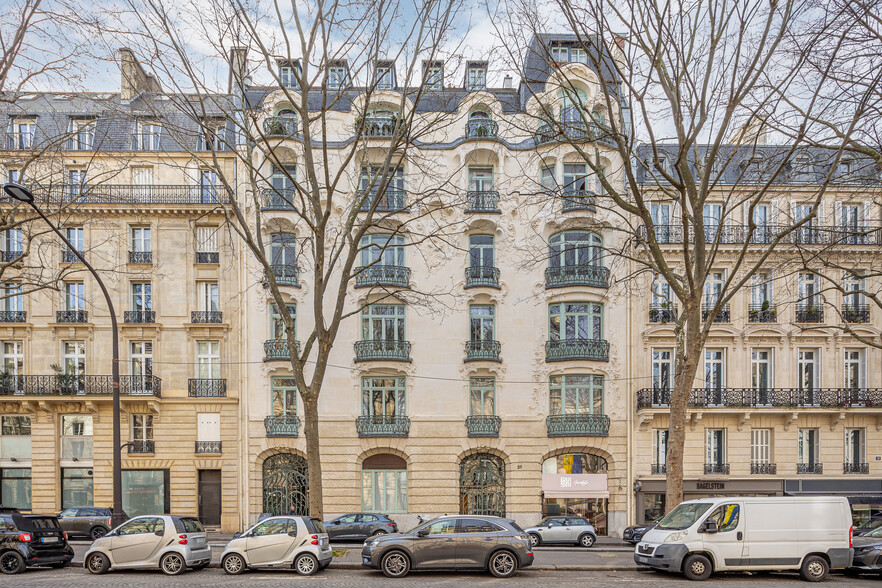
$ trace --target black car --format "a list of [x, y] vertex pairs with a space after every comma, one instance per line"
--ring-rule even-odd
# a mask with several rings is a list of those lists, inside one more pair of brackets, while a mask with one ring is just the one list
[[7, 574], [14, 574], [22, 572], [28, 567], [34, 566], [63, 567], [73, 559], [74, 553], [67, 541], [67, 537], [55, 516], [47, 515], [28, 515], [16, 513], [0, 514], [0, 572]]
[[877, 572], [882, 571], [882, 527], [878, 527], [860, 536], [853, 537], [853, 542], [854, 554], [851, 567], [847, 571], [852, 573], [859, 572]]
[[882, 526], [882, 517], [873, 517], [860, 525], [854, 528], [853, 532], [853, 536], [856, 537], [864, 535]]
[[623, 541], [628, 543], [635, 544], [639, 543], [645, 533], [653, 528], [657, 525], [657, 521], [651, 521], [653, 522], [648, 522], [641, 525], [634, 525], [625, 528], [622, 534]]
[[373, 536], [398, 532], [397, 524], [386, 515], [374, 513], [351, 513], [323, 523], [331, 540], [340, 539], [354, 539], [361, 540]]

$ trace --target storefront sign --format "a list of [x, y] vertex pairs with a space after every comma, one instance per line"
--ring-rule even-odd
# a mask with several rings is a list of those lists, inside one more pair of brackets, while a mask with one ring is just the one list
[[725, 490], [725, 482], [696, 482], [696, 490]]
[[607, 474], [542, 474], [542, 490], [547, 498], [609, 498]]

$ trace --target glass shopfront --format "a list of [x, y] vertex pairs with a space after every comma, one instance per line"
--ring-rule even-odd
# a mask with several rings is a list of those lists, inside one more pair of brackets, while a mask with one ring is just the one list
[[543, 489], [542, 512], [543, 516], [569, 515], [586, 517], [600, 535], [608, 535], [608, 495], [607, 480], [608, 464], [604, 458], [588, 453], [564, 453], [546, 459], [543, 463]]
[[93, 470], [90, 468], [62, 468], [62, 509], [80, 506], [93, 506]]
[[[710, 497], [729, 496], [778, 496], [783, 495], [783, 485], [781, 480], [716, 480], [686, 479], [683, 483], [683, 501]], [[636, 496], [636, 523], [641, 524], [654, 521], [664, 515], [666, 504], [665, 480], [639, 480]]]
[[130, 517], [142, 515], [165, 514], [169, 512], [169, 470], [122, 470], [123, 511]]

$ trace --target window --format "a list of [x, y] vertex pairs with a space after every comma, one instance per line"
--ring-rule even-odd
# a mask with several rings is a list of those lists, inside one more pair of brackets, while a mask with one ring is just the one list
[[728, 532], [735, 530], [738, 526], [740, 518], [740, 506], [736, 504], [721, 505], [717, 508], [708, 516], [707, 521], [714, 521], [717, 523], [718, 533]]
[[137, 282], [131, 284], [132, 302], [132, 310], [138, 312], [150, 311], [152, 308], [152, 286], [150, 282]]
[[[669, 429], [653, 429], [652, 433], [653, 443], [653, 464], [659, 466], [665, 466], [669, 432]], [[660, 467], [658, 473], [665, 473]]]
[[604, 384], [602, 376], [592, 375], [563, 375], [550, 377], [550, 415], [576, 415], [593, 414], [600, 415], [604, 414]]
[[[67, 239], [73, 247], [73, 249], [81, 253], [81, 255], [84, 251], [84, 231], [82, 227], [66, 227], [65, 231]], [[67, 263], [73, 262], [77, 262], [78, 258], [70, 251], [65, 251], [63, 257], [63, 261]]]
[[220, 379], [220, 343], [217, 341], [199, 341], [196, 343], [197, 353], [197, 379]]
[[131, 251], [139, 253], [147, 253], [152, 252], [151, 233], [151, 229], [148, 227], [131, 227]]
[[92, 459], [92, 450], [93, 420], [91, 415], [64, 415], [62, 418], [61, 442], [62, 450], [61, 459]]
[[751, 238], [751, 242], [758, 243], [770, 243], [772, 236], [772, 207], [768, 204], [756, 204], [753, 209], [753, 220], [755, 228]]
[[[2, 341], [3, 359], [3, 369], [8, 376], [16, 377], [24, 374], [24, 365], [23, 341]], [[21, 382], [14, 382], [14, 387], [17, 391]]]
[[557, 187], [556, 172], [554, 164], [549, 166], [540, 167], [540, 185], [543, 191], [548, 192], [554, 191]]
[[279, 166], [273, 165], [271, 179], [272, 188], [285, 199], [286, 203], [290, 205], [294, 192], [297, 175], [296, 172], [297, 170], [296, 165], [287, 165]]
[[712, 271], [708, 276], [705, 286], [705, 293], [704, 300], [705, 308], [709, 310], [715, 306], [722, 296], [723, 288], [725, 281], [725, 272], [721, 271]]
[[219, 312], [219, 287], [217, 281], [201, 281], [197, 282], [198, 310], [202, 312]]
[[2, 416], [0, 419], [0, 459], [5, 460], [15, 459], [18, 460], [31, 460], [31, 421], [29, 416]]
[[139, 453], [153, 453], [150, 450], [154, 440], [153, 431], [153, 415], [147, 414], [132, 414], [132, 439], [137, 449], [140, 449]]
[[362, 377], [362, 415], [372, 417], [402, 417], [406, 415], [405, 404], [406, 395], [404, 378], [388, 378]]
[[491, 235], [469, 235], [469, 267], [494, 267], [494, 237]]
[[773, 305], [773, 276], [772, 272], [758, 272], [752, 276], [751, 289], [751, 310], [758, 311], [768, 311]]
[[843, 299], [843, 312], [850, 312], [854, 313], [866, 309], [865, 296], [865, 283], [863, 278], [847, 271], [844, 276], [843, 285], [844, 294]]
[[377, 265], [400, 266], [405, 266], [405, 242], [404, 237], [400, 235], [382, 234], [373, 234], [362, 237], [360, 247], [361, 247], [360, 256], [362, 266]]
[[94, 500], [93, 495], [93, 473], [91, 468], [62, 468], [62, 509], [86, 505], [93, 505]]
[[72, 311], [81, 311], [85, 310], [85, 306], [84, 286], [83, 282], [64, 282], [65, 296], [65, 310]]
[[443, 535], [456, 533], [456, 519], [448, 519], [429, 524], [423, 528], [427, 530], [429, 535]]
[[[377, 454], [366, 458], [362, 464], [362, 510], [374, 512], [392, 512], [403, 513], [408, 511], [407, 462], [398, 456], [388, 454]], [[366, 523], [369, 515], [362, 515], [361, 521]]]
[[845, 428], [845, 454], [844, 458], [846, 466], [855, 466], [861, 464], [866, 464], [866, 429], [860, 428]]
[[163, 519], [159, 518], [144, 517], [132, 520], [121, 526], [117, 532], [121, 536], [164, 532], [165, 524]]
[[162, 125], [157, 122], [151, 121], [137, 121], [135, 125], [133, 144], [133, 149], [139, 151], [156, 151], [160, 150], [160, 142], [162, 131]]
[[481, 90], [486, 88], [486, 67], [482, 66], [469, 66], [467, 73], [467, 90], [473, 91], [476, 90]]
[[218, 175], [216, 171], [211, 169], [202, 169], [200, 172], [201, 202], [205, 204], [218, 203], [217, 191], [218, 181]]
[[804, 224], [801, 224], [795, 231], [797, 243], [815, 243], [819, 237], [817, 229], [818, 219], [821, 214], [820, 206], [816, 216], [807, 220], [813, 209], [813, 205], [798, 205], [791, 202], [791, 216], [794, 225], [805, 220]]
[[365, 307], [362, 311], [362, 341], [376, 340], [395, 341], [405, 341], [405, 305], [380, 305], [376, 304]]
[[865, 349], [844, 349], [844, 387], [848, 390], [865, 390], [867, 386], [866, 383], [866, 374]]
[[558, 91], [557, 96], [560, 101], [560, 121], [564, 123], [573, 123], [575, 124], [565, 125], [565, 130], [575, 138], [580, 137], [581, 127], [584, 123], [584, 118], [583, 109], [588, 101], [587, 94], [580, 89], [564, 88]]
[[197, 440], [205, 442], [220, 442], [220, 413], [197, 413]]
[[132, 382], [133, 390], [143, 391], [147, 392], [152, 391], [152, 379], [153, 341], [130, 341], [130, 369], [134, 381]]
[[337, 66], [328, 66], [327, 85], [328, 90], [337, 90], [346, 88], [348, 85], [348, 74], [346, 66], [337, 65]]
[[706, 464], [719, 467], [726, 464], [726, 429], [718, 429], [706, 429]]
[[[723, 206], [720, 204], [705, 204], [703, 208], [703, 220], [705, 235], [705, 241], [712, 244], [717, 238], [717, 234], [723, 222]], [[723, 242], [723, 237], [721, 236], [719, 241]]]
[[495, 307], [492, 305], [469, 305], [469, 319], [470, 341], [493, 341], [495, 328]]
[[386, 171], [384, 178], [384, 170], [379, 166], [363, 166], [361, 170], [360, 183], [360, 191], [370, 191], [373, 195], [383, 186], [383, 182], [387, 182], [386, 189], [387, 192], [398, 191], [404, 191], [404, 167], [399, 167]]
[[87, 176], [87, 172], [84, 170], [68, 170], [68, 198], [73, 202], [85, 202], [85, 196]]
[[725, 349], [705, 349], [705, 388], [708, 390], [721, 391], [725, 386]]
[[469, 381], [469, 407], [470, 415], [475, 416], [490, 416], [495, 415], [495, 378], [491, 377], [471, 377]]
[[810, 428], [800, 428], [798, 432], [798, 463], [802, 465], [814, 465], [820, 463], [819, 435], [820, 429]]
[[811, 157], [805, 154], [800, 154], [794, 158], [792, 166], [792, 176], [794, 183], [811, 183], [815, 180], [814, 167]]
[[219, 263], [218, 246], [218, 227], [208, 226], [201, 226], [196, 228], [196, 263]]
[[203, 121], [201, 131], [198, 140], [197, 150], [209, 152], [212, 151], [225, 151], [227, 147], [225, 139], [226, 137], [226, 130], [224, 122]]
[[9, 229], [0, 234], [0, 248], [5, 254], [2, 261], [10, 261], [21, 255], [23, 248], [23, 235], [21, 229]]
[[430, 65], [426, 67], [425, 74], [425, 85], [427, 90], [434, 90], [438, 91], [443, 89], [443, 67]]
[[669, 349], [652, 349], [652, 381], [654, 390], [673, 390], [673, 350]]
[[295, 72], [295, 68], [289, 65], [284, 65], [279, 67], [279, 77], [282, 88], [295, 89], [299, 89], [299, 84]]
[[395, 74], [393, 66], [389, 65], [385, 65], [383, 66], [378, 66], [377, 70], [376, 79], [377, 89], [384, 90], [393, 90], [395, 85]]
[[[270, 307], [270, 318], [271, 338], [279, 340], [284, 339], [288, 339], [287, 332], [285, 328], [285, 322], [281, 314], [277, 305], [273, 303]], [[294, 330], [296, 336], [296, 304], [286, 305], [292, 321]]]
[[654, 226], [656, 240], [660, 243], [668, 243], [672, 241], [671, 209], [671, 205], [666, 203], [662, 204], [654, 203], [650, 203], [650, 212], [652, 223]]
[[297, 416], [297, 398], [298, 392], [294, 378], [282, 378], [276, 377], [271, 379], [271, 392], [272, 414], [276, 416]]
[[771, 464], [772, 447], [771, 443], [772, 437], [772, 429], [764, 428], [753, 428], [751, 431], [751, 465], [767, 465]]
[[587, 303], [563, 303], [549, 305], [549, 337], [551, 341], [566, 340], [599, 340], [603, 339], [602, 318], [603, 308], [601, 304]]
[[820, 349], [809, 349], [801, 348], [797, 350], [798, 358], [798, 386], [800, 391], [812, 391], [820, 386]]
[[800, 272], [798, 280], [798, 307], [811, 309], [819, 306], [821, 301], [819, 291], [819, 278], [817, 274]]
[[11, 118], [9, 124], [7, 145], [9, 149], [20, 150], [33, 148], [34, 144], [36, 128], [36, 123], [34, 119], [16, 118]]
[[587, 164], [581, 163], [565, 163], [563, 166], [563, 190], [564, 194], [568, 194], [581, 195], [589, 191], [587, 183], [588, 175], [587, 168]]
[[863, 233], [867, 228], [863, 222], [862, 205], [858, 204], [839, 204], [839, 215], [841, 219], [841, 227], [842, 231], [849, 234], [844, 241], [849, 244], [861, 244], [865, 241]]
[[0, 470], [0, 501], [4, 506], [17, 508], [21, 510], [31, 510], [31, 468], [4, 468]]
[[493, 167], [469, 167], [468, 170], [469, 191], [474, 191], [481, 192], [494, 190]]
[[594, 233], [579, 231], [567, 231], [552, 235], [549, 241], [549, 266], [553, 268], [565, 267], [602, 266], [602, 240], [600, 236]]
[[86, 364], [85, 345], [84, 341], [64, 341], [62, 344], [64, 369], [62, 374], [78, 376], [86, 374]]
[[[8, 282], [2, 285], [2, 289], [3, 297], [0, 301], [0, 310], [9, 313], [19, 313], [23, 312], [23, 297], [21, 284], [12, 282]], [[24, 322], [22, 319], [9, 322]]]
[[668, 309], [672, 307], [674, 302], [671, 291], [670, 285], [664, 277], [660, 275], [656, 275], [651, 287], [652, 291], [652, 307], [656, 309]]

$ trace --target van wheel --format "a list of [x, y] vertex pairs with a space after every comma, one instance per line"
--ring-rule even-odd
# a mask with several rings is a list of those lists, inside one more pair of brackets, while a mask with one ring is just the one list
[[14, 551], [8, 551], [0, 555], [0, 570], [2, 573], [11, 575], [23, 572], [25, 568], [25, 564], [24, 560], [20, 554]]
[[305, 576], [310, 576], [315, 574], [319, 568], [318, 560], [311, 554], [305, 553], [297, 557], [294, 562], [294, 566], [298, 574]]
[[406, 576], [409, 572], [410, 568], [410, 561], [406, 554], [400, 551], [391, 551], [383, 556], [381, 563], [381, 568], [385, 576], [392, 578], [398, 578]]
[[109, 558], [102, 553], [92, 553], [86, 561], [86, 567], [91, 574], [104, 574], [109, 570], [110, 566]]
[[160, 561], [160, 568], [166, 575], [177, 575], [182, 573], [186, 568], [186, 564], [184, 559], [179, 553], [167, 553]]
[[514, 555], [508, 551], [499, 551], [491, 556], [488, 567], [492, 575], [496, 577], [503, 578], [511, 577], [517, 570], [517, 561]]
[[246, 565], [242, 556], [236, 553], [232, 553], [224, 557], [221, 563], [222, 568], [224, 569], [225, 573], [232, 575], [237, 575], [242, 573], [246, 570]]
[[712, 566], [710, 560], [705, 556], [698, 554], [694, 554], [689, 556], [684, 560], [683, 569], [683, 573], [687, 579], [695, 581], [702, 581], [708, 579], [712, 572]]
[[596, 539], [592, 534], [588, 533], [584, 533], [583, 535], [579, 537], [578, 544], [582, 547], [589, 548], [593, 546], [596, 540]]
[[825, 559], [816, 555], [810, 555], [805, 558], [800, 569], [800, 575], [803, 580], [813, 582], [818, 582], [823, 580], [827, 577], [829, 570], [829, 566]]
[[529, 535], [529, 539], [531, 547], [535, 548], [541, 544], [541, 537], [536, 533], [530, 533]]
[[103, 537], [107, 534], [108, 531], [109, 530], [102, 526], [96, 526], [91, 529], [89, 533], [90, 537], [93, 541]]

